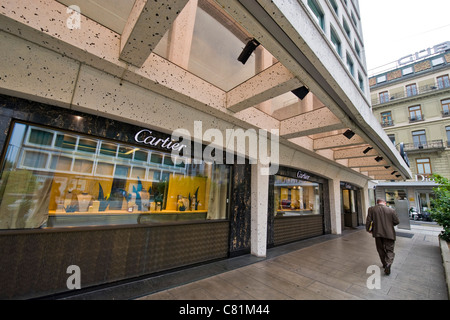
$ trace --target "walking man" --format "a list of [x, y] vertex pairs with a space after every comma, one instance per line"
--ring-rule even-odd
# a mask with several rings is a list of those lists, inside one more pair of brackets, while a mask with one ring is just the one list
[[396, 233], [394, 227], [399, 224], [399, 220], [395, 210], [386, 206], [386, 201], [378, 198], [377, 205], [369, 208], [366, 223], [366, 230], [375, 238], [376, 246], [379, 255], [386, 275], [389, 275], [391, 270], [391, 266], [394, 260], [395, 255], [394, 250], [396, 238]]

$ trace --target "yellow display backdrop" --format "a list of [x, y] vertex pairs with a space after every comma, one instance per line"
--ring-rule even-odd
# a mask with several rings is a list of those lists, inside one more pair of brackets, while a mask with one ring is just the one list
[[[197, 177], [176, 175], [170, 177], [167, 197], [166, 210], [175, 211], [177, 210], [179, 196], [186, 198], [193, 197], [198, 189], [196, 202], [197, 200], [199, 203], [197, 209], [200, 210], [207, 210], [207, 199], [206, 195], [207, 191], [207, 186], [208, 178], [195, 176]], [[192, 208], [186, 208], [186, 211], [190, 211]]]

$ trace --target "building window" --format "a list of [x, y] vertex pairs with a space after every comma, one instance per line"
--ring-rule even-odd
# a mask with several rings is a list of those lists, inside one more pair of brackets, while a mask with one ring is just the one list
[[414, 107], [409, 107], [409, 118], [410, 122], [412, 122], [424, 120], [424, 117], [422, 113], [421, 106], [412, 106]]
[[446, 127], [447, 145], [447, 147], [450, 147], [450, 126]]
[[389, 101], [389, 95], [388, 91], [384, 91], [384, 92], [379, 93], [379, 97], [380, 103], [385, 103]]
[[424, 158], [422, 159], [416, 159], [417, 171], [418, 174], [423, 175], [430, 175], [432, 174], [431, 163], [429, 158]]
[[396, 144], [396, 139], [394, 134], [389, 134], [388, 136], [391, 141], [395, 147]]
[[416, 148], [420, 148], [424, 146], [427, 142], [425, 130], [418, 130], [420, 131], [415, 131], [412, 133], [414, 146]]
[[347, 67], [352, 76], [354, 76], [354, 64], [352, 59], [348, 53], [347, 52], [346, 59], [347, 63]]
[[377, 83], [382, 83], [387, 81], [387, 79], [386, 75], [382, 75], [382, 76], [377, 77]]
[[331, 32], [330, 33], [331, 41], [337, 53], [342, 57], [341, 42], [338, 36], [333, 27], [330, 28]]
[[403, 76], [408, 75], [413, 73], [414, 71], [412, 67], [409, 67], [402, 69], [402, 74]]
[[413, 96], [417, 95], [418, 91], [417, 90], [417, 85], [415, 84], [409, 84], [411, 85], [407, 85], [406, 88], [407, 97]]
[[441, 57], [434, 59], [431, 61], [433, 66], [436, 66], [441, 65], [445, 63], [444, 57]]
[[443, 116], [450, 116], [450, 99], [446, 99], [441, 101], [442, 108], [442, 112]]
[[393, 126], [393, 123], [392, 114], [389, 110], [388, 112], [385, 112], [381, 113], [381, 123], [383, 127]]
[[360, 89], [364, 92], [365, 91], [365, 87], [364, 80], [363, 76], [358, 72], [358, 81]]
[[358, 28], [358, 23], [353, 12], [351, 12], [351, 18], [353, 23], [356, 28]]
[[322, 30], [326, 29], [325, 28], [324, 14], [322, 10], [318, 4], [315, 0], [308, 0], [308, 5], [315, 18], [317, 23], [318, 23]]
[[437, 78], [438, 88], [440, 89], [449, 88], [450, 86], [450, 80], [448, 75], [445, 75]]
[[[213, 220], [227, 219], [227, 204], [230, 166], [211, 163], [192, 163], [191, 159], [173, 156], [167, 147], [157, 149], [100, 139], [70, 132], [16, 122], [13, 126], [2, 168], [0, 187], [0, 229], [23, 229], [131, 224], [160, 223], [170, 223], [182, 219], [186, 221]], [[141, 138], [160, 145], [169, 144], [174, 147], [181, 146], [164, 135], [156, 132]]]
[[337, 16], [338, 14], [338, 6], [335, 0], [329, 0], [330, 3], [332, 7], [336, 14]]
[[350, 28], [348, 24], [344, 18], [343, 21], [343, 25], [345, 32], [350, 39], [351, 39], [351, 33]]
[[355, 49], [358, 56], [359, 57], [361, 57], [361, 51], [359, 46], [356, 40], [355, 41]]

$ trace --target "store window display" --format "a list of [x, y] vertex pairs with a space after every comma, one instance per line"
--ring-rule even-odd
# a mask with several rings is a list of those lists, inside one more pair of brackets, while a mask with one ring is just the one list
[[308, 181], [280, 176], [275, 176], [274, 192], [275, 206], [275, 217], [286, 216], [313, 215], [318, 215], [322, 214], [321, 201], [321, 196], [322, 192], [320, 184]]
[[8, 147], [3, 158], [0, 185], [0, 229], [17, 229], [148, 223], [161, 223], [179, 221], [204, 220], [220, 220], [227, 219], [227, 207], [230, 167], [225, 165], [210, 164], [205, 162], [194, 162], [186, 158], [173, 158], [170, 153], [141, 146], [133, 145], [23, 123], [15, 122], [9, 138]]

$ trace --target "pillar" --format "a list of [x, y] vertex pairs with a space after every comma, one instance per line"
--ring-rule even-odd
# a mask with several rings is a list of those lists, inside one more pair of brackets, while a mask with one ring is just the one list
[[268, 208], [269, 175], [261, 175], [261, 169], [265, 167], [258, 162], [258, 164], [252, 164], [251, 181], [251, 254], [258, 257], [266, 257], [267, 247], [267, 230]]
[[341, 203], [341, 198], [340, 179], [330, 179], [329, 182], [330, 204], [330, 211], [331, 229], [331, 233], [337, 235], [342, 234], [342, 230]]

